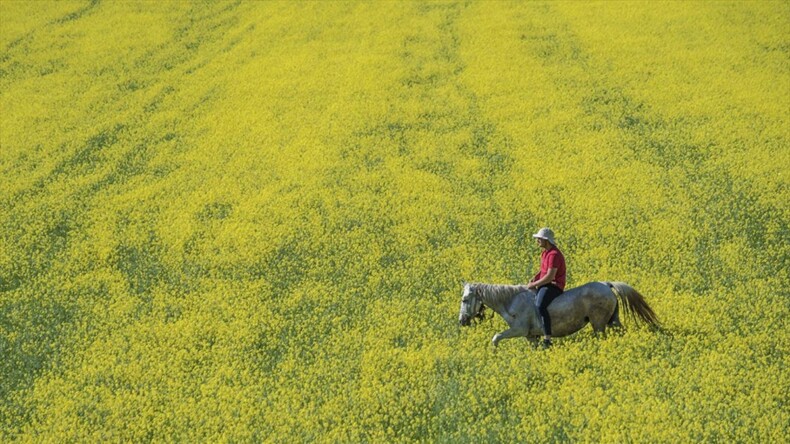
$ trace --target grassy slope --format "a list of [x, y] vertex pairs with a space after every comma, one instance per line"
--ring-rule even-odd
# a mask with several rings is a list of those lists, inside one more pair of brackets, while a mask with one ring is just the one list
[[[2, 2], [0, 166], [0, 348], [2, 438], [146, 438], [375, 440], [446, 439], [657, 441], [714, 439], [775, 440], [787, 434], [787, 276], [788, 67], [788, 4], [431, 4], [151, 3], [61, 2], [34, 9], [22, 2]], [[518, 282], [530, 276], [538, 254], [526, 235], [543, 225], [553, 226], [571, 264], [571, 286], [598, 279], [626, 280], [647, 296], [673, 337], [630, 327], [626, 334], [595, 341], [587, 331], [561, 341], [557, 350], [538, 355], [521, 341], [505, 342], [497, 355], [487, 349], [490, 336], [505, 325], [499, 318], [464, 332], [455, 327], [461, 281]], [[545, 162], [552, 166], [550, 177], [540, 175]]]

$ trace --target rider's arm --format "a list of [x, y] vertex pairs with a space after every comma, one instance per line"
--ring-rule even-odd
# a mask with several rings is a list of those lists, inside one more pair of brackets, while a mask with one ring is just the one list
[[532, 288], [537, 288], [550, 283], [554, 280], [557, 272], [557, 268], [550, 268], [547, 273], [543, 278], [533, 282], [528, 285]]

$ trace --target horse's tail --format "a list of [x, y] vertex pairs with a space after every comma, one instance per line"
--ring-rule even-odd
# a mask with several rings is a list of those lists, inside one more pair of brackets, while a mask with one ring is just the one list
[[660, 328], [660, 324], [656, 315], [652, 309], [647, 303], [641, 294], [629, 285], [622, 282], [606, 282], [623, 306], [632, 316], [639, 319], [650, 326]]

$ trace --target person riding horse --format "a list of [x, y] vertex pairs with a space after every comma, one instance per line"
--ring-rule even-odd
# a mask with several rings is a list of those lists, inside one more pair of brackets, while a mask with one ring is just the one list
[[551, 346], [552, 335], [559, 337], [571, 335], [590, 323], [596, 336], [606, 331], [607, 327], [621, 327], [620, 316], [621, 309], [633, 315], [635, 319], [660, 330], [661, 325], [656, 315], [643, 296], [635, 289], [626, 283], [617, 281], [594, 281], [565, 291], [566, 277], [565, 258], [558, 248], [552, 231], [548, 228], [543, 228], [533, 236], [541, 247], [541, 268], [528, 285], [503, 285], [479, 283], [465, 283], [458, 319], [460, 326], [470, 326], [475, 318], [483, 320], [483, 308], [488, 307], [503, 318], [509, 328], [492, 336], [492, 344], [495, 348], [504, 339], [523, 337], [530, 339], [536, 346], [542, 334], [544, 348]]
[[537, 289], [536, 304], [541, 318], [544, 338], [542, 347], [547, 348], [551, 346], [551, 322], [547, 308], [552, 301], [563, 293], [566, 282], [566, 265], [564, 256], [556, 244], [553, 231], [549, 228], [542, 228], [533, 236], [541, 250], [541, 264], [540, 269], [526, 287], [530, 289]]

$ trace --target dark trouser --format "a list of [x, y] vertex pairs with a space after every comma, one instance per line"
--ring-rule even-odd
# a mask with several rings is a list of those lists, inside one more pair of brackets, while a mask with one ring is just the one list
[[551, 336], [551, 324], [547, 308], [555, 298], [562, 294], [563, 291], [558, 287], [552, 284], [548, 284], [539, 288], [536, 297], [536, 305], [542, 321], [543, 332], [545, 336]]

